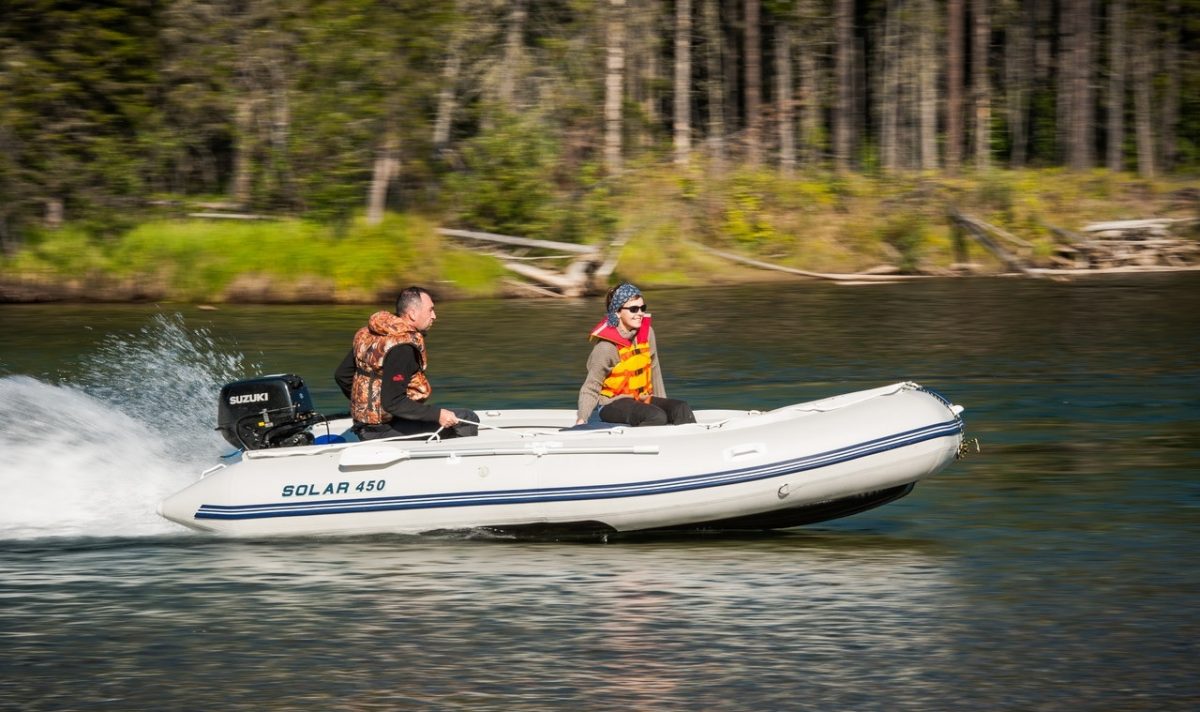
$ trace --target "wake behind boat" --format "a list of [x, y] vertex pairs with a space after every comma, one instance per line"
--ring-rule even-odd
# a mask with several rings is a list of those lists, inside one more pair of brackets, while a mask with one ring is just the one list
[[202, 474], [200, 480], [159, 504], [161, 516], [197, 530], [236, 536], [420, 533], [481, 530], [526, 536], [591, 535], [660, 530], [762, 530], [792, 527], [846, 516], [891, 502], [909, 493], [916, 482], [943, 469], [959, 455], [963, 434], [962, 408], [910, 381], [766, 411], [701, 410], [694, 424], [635, 428], [622, 425], [574, 426], [574, 410], [482, 410], [479, 436], [442, 440], [430, 435], [358, 442], [348, 418], [329, 420], [314, 411], [306, 388], [297, 376], [281, 375], [230, 384], [222, 391], [219, 418], [225, 438], [242, 449]]

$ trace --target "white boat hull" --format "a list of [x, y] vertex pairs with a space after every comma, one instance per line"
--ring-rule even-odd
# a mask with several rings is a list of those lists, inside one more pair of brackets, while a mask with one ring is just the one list
[[[485, 411], [479, 437], [427, 442], [427, 438], [329, 444], [241, 452], [159, 506], [161, 516], [194, 529], [236, 536], [397, 533], [422, 533], [481, 529], [521, 534], [604, 533], [667, 529], [766, 529], [794, 526], [862, 511], [907, 494], [912, 484], [939, 471], [956, 458], [962, 438], [961, 408], [914, 384], [904, 383], [768, 411], [699, 411], [694, 425], [589, 430], [567, 429], [574, 421], [573, 410]], [[353, 439], [342, 421], [330, 424], [331, 433]]]

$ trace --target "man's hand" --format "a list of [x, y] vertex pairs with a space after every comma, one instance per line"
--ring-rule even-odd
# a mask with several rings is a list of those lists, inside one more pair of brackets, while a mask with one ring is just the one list
[[440, 426], [447, 428], [455, 426], [459, 423], [459, 419], [452, 411], [445, 409], [441, 409], [440, 412], [438, 421]]

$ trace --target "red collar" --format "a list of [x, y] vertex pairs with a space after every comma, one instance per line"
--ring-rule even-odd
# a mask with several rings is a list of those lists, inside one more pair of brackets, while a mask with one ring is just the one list
[[[611, 342], [622, 348], [629, 346], [634, 342], [623, 336], [617, 327], [611, 326], [607, 323], [607, 319], [602, 319], [590, 333], [591, 340], [601, 339]], [[643, 320], [634, 338], [638, 343], [647, 343], [650, 331], [651, 317], [647, 316]]]

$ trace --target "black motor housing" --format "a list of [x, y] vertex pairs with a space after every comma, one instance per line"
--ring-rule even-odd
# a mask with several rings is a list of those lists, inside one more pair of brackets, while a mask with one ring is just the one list
[[323, 417], [314, 410], [309, 391], [299, 376], [292, 374], [277, 374], [230, 383], [221, 388], [218, 406], [217, 429], [232, 446], [248, 450], [311, 444], [314, 437], [305, 430]]

